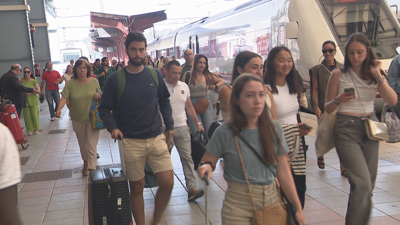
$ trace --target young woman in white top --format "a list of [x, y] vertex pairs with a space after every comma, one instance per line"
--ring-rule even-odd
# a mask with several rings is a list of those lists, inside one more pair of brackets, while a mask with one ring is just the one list
[[62, 83], [62, 81], [66, 81], [64, 82], [66, 83], [72, 78], [74, 74], [73, 73], [73, 69], [72, 65], [67, 65], [65, 72], [65, 73], [59, 81], [59, 83]]
[[[299, 84], [297, 72], [293, 63], [293, 59], [290, 50], [283, 46], [278, 46], [271, 50], [267, 59], [266, 72], [264, 76], [264, 82], [270, 87], [272, 94], [278, 121], [283, 124], [298, 125], [300, 135], [304, 136], [308, 134], [311, 130], [301, 129], [302, 124], [298, 124], [297, 119], [297, 114], [299, 110], [299, 105], [297, 97], [303, 91]], [[306, 185], [306, 166], [305, 153], [303, 149], [304, 146], [300, 145], [298, 152], [296, 156], [291, 163], [293, 172], [293, 176], [300, 201], [304, 208]]]
[[[260, 78], [251, 74], [243, 74], [237, 78], [233, 84], [229, 103], [231, 112], [230, 125], [223, 125], [218, 127], [207, 145], [207, 150], [197, 171], [202, 180], [206, 174], [209, 180], [217, 162], [220, 157], [224, 158], [224, 179], [229, 183], [225, 195], [221, 215], [223, 225], [252, 225], [254, 206], [258, 210], [265, 207], [280, 203], [278, 191], [272, 171], [275, 173], [283, 191], [295, 208], [297, 221], [301, 225], [305, 224], [302, 208], [297, 195], [288, 162], [288, 149], [280, 123], [271, 118], [265, 105], [265, 86]], [[240, 138], [235, 137], [233, 130], [241, 135], [264, 160], [268, 168], [261, 161]], [[251, 186], [251, 196], [249, 190]]]
[[[261, 78], [263, 77], [263, 64], [261, 56], [253, 52], [247, 51], [241, 51], [235, 58], [232, 73], [232, 77], [231, 84], [232, 86], [234, 82], [241, 74], [248, 73], [253, 74]], [[219, 98], [221, 109], [221, 113], [224, 121], [228, 122], [230, 118], [229, 109], [229, 100], [231, 93], [231, 85], [225, 85], [220, 88], [219, 94]], [[272, 100], [272, 94], [267, 86], [265, 91], [267, 95], [265, 99], [268, 106], [273, 119], [277, 119], [274, 102], [270, 100]]]
[[[389, 105], [397, 105], [397, 95], [389, 85], [381, 74], [381, 62], [377, 60], [365, 35], [360, 33], [355, 33], [349, 38], [345, 48], [345, 60], [343, 68], [335, 70], [332, 74], [328, 83], [327, 96], [325, 106], [325, 112], [330, 113], [337, 109], [335, 128], [335, 145], [339, 157], [346, 170], [350, 186], [350, 191], [346, 219], [346, 224], [351, 225], [364, 225], [368, 223], [370, 217], [372, 193], [374, 188], [377, 175], [379, 148], [379, 142], [368, 139], [364, 122], [364, 117], [377, 121], [374, 110], [374, 101], [377, 89], [384, 100]], [[348, 94], [343, 90], [346, 88], [354, 88], [354, 94]]]

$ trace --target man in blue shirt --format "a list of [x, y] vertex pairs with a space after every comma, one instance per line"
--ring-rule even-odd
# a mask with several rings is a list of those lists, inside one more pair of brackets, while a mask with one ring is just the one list
[[[388, 83], [394, 90], [397, 93], [399, 102], [400, 100], [400, 55], [397, 55], [392, 61], [390, 67], [389, 66], [388, 76], [389, 78]], [[400, 104], [398, 103], [394, 108], [396, 113], [399, 118], [400, 116]]]
[[[159, 224], [163, 213], [169, 201], [174, 182], [173, 177], [173, 167], [168, 148], [166, 143], [174, 136], [173, 126], [172, 111], [169, 99], [169, 92], [162, 78], [160, 71], [156, 70], [158, 78], [158, 86], [153, 78], [148, 68], [143, 66], [146, 53], [147, 43], [143, 34], [138, 32], [132, 32], [128, 34], [125, 44], [126, 52], [129, 58], [129, 63], [124, 69], [126, 83], [118, 104], [118, 113], [115, 120], [110, 111], [116, 108], [116, 104], [118, 93], [118, 77], [116, 73], [111, 74], [106, 81], [99, 110], [100, 114], [105, 126], [115, 140], [118, 138], [122, 139], [123, 155], [126, 176], [130, 183], [131, 201], [132, 212], [137, 225], [145, 225], [145, 220], [143, 191], [145, 182], [144, 177], [144, 169], [146, 160], [156, 176], [159, 186], [155, 200], [155, 207], [152, 224], [153, 225]], [[163, 117], [166, 128], [165, 136], [161, 131], [161, 120], [159, 110]]]

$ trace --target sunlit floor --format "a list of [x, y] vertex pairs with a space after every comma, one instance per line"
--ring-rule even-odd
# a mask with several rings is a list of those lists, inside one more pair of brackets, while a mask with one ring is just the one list
[[[25, 225], [72, 225], [88, 224], [88, 178], [83, 178], [79, 170], [83, 165], [76, 137], [73, 130], [66, 106], [63, 111], [62, 118], [51, 123], [47, 104], [42, 104], [40, 115], [40, 134], [26, 137], [30, 144], [29, 149], [23, 150], [19, 145], [21, 157], [30, 157], [25, 165], [21, 165], [23, 175], [33, 173], [71, 169], [75, 169], [72, 178], [37, 182], [22, 183], [18, 185], [19, 195], [19, 212]], [[317, 167], [314, 145], [315, 139], [315, 131], [305, 138], [309, 146], [307, 162], [307, 195], [304, 212], [307, 224], [320, 224], [329, 225], [344, 224], [349, 190], [348, 180], [340, 175], [338, 156], [334, 150], [325, 156], [326, 167], [323, 171]], [[373, 206], [370, 224], [400, 224], [400, 169], [398, 148], [400, 144], [390, 144], [382, 143], [380, 151], [379, 172], [373, 199]], [[175, 181], [171, 199], [165, 212], [162, 224], [174, 225], [205, 224], [204, 208], [205, 202], [204, 197], [192, 203], [188, 203], [184, 177], [178, 154], [175, 149], [172, 153], [172, 158], [175, 170]], [[208, 217], [210, 224], [216, 225], [221, 223], [220, 215], [226, 182], [223, 178], [222, 168], [219, 164], [214, 173], [209, 189], [209, 208]], [[97, 164], [102, 165], [116, 164], [120, 163], [118, 146], [110, 137], [108, 131], [102, 130], [98, 146], [99, 158]], [[144, 195], [145, 201], [146, 223], [150, 224], [154, 205], [154, 198], [157, 188], [145, 189]], [[316, 128], [316, 122], [313, 115], [302, 114], [303, 121]], [[49, 130], [66, 129], [66, 133], [58, 134], [48, 134]], [[204, 184], [198, 179], [198, 188], [202, 188]]]

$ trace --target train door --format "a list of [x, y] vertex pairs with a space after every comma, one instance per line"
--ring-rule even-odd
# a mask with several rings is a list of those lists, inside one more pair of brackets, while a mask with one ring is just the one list
[[190, 48], [193, 52], [194, 55], [197, 55], [199, 52], [198, 37], [197, 35], [194, 35], [189, 37], [189, 42]]

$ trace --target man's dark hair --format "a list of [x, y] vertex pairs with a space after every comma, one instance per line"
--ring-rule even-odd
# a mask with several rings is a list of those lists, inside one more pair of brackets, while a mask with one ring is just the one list
[[101, 60], [101, 61], [103, 64], [105, 60], [109, 58], [107, 57], [103, 57]]
[[82, 56], [78, 59], [83, 59], [89, 62], [89, 60], [86, 56]]
[[138, 32], [130, 32], [127, 37], [127, 38], [125, 42], [125, 46], [127, 50], [131, 42], [135, 41], [138, 42], [145, 42], [145, 47], [147, 47], [147, 41], [144, 35], [142, 34], [144, 33]]
[[95, 61], [98, 62], [96, 61], [100, 61], [100, 59], [98, 57]]
[[11, 70], [15, 70], [20, 69], [20, 67], [15, 65], [12, 65], [11, 68]]
[[169, 70], [171, 66], [175, 65], [176, 66], [180, 67], [181, 66], [179, 62], [180, 61], [174, 60], [172, 60], [168, 62], [167, 66], [167, 70]]
[[47, 64], [45, 66], [47, 70], [47, 68], [48, 64], [53, 62], [50, 61], [45, 63]]

